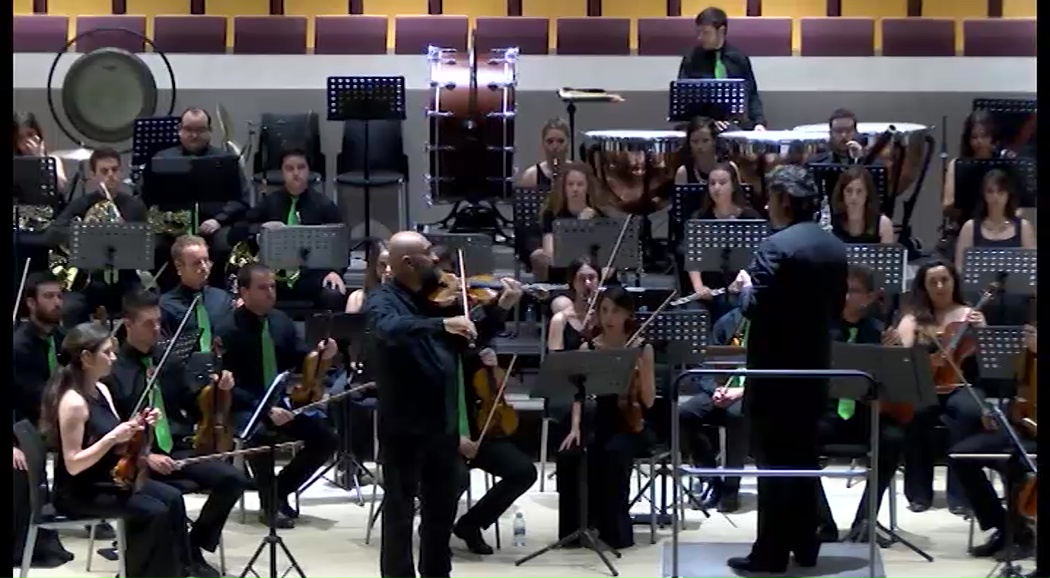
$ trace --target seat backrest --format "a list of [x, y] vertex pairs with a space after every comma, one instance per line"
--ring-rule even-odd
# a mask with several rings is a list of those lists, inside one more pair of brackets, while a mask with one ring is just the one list
[[14, 424], [13, 431], [19, 447], [25, 456], [27, 468], [26, 472], [28, 481], [31, 519], [34, 522], [40, 522], [42, 509], [45, 504], [45, 498], [48, 481], [46, 471], [47, 447], [43, 437], [34, 425], [28, 420], [22, 420]]
[[[369, 121], [349, 120], [344, 122], [342, 148], [337, 161], [337, 172], [341, 174], [365, 170], [366, 163], [369, 171], [388, 171], [407, 176], [407, 159], [404, 150], [402, 120], [375, 120]], [[366, 152], [366, 125], [367, 127], [367, 161], [365, 156]]]
[[306, 152], [311, 170], [325, 176], [325, 167], [320, 142], [319, 119], [317, 112], [311, 111], [306, 113], [288, 114], [263, 113], [260, 120], [259, 151], [255, 156], [255, 173], [280, 169], [280, 158], [283, 151], [291, 149], [300, 149]]

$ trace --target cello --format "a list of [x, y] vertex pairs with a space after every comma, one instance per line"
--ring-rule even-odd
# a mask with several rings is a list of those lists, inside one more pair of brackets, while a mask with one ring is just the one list
[[233, 449], [234, 428], [231, 415], [232, 405], [232, 391], [220, 389], [219, 384], [223, 370], [222, 365], [223, 345], [220, 337], [214, 337], [211, 349], [213, 357], [212, 372], [214, 376], [210, 384], [202, 388], [197, 398], [200, 420], [195, 428], [193, 442], [194, 448], [198, 453], [205, 454], [228, 452]]

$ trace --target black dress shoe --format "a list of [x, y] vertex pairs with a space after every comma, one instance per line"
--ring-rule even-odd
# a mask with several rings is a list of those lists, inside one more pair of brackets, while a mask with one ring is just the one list
[[[95, 540], [112, 540], [116, 538], [116, 534], [114, 529], [108, 522], [104, 522], [95, 526]], [[85, 527], [90, 534], [91, 526]]]
[[775, 564], [771, 562], [759, 560], [750, 556], [744, 557], [735, 557], [727, 559], [727, 565], [731, 568], [740, 572], [751, 573], [774, 574], [784, 574], [787, 570], [787, 560], [779, 564]]
[[492, 555], [494, 552], [493, 548], [485, 542], [480, 528], [472, 528], [456, 525], [453, 529], [454, 535], [464, 541], [469, 551], [474, 554], [483, 556]]
[[223, 575], [220, 571], [205, 560], [201, 552], [198, 550], [193, 554], [193, 558], [188, 569], [188, 575], [197, 578], [223, 578]]
[[919, 513], [924, 512], [930, 509], [931, 505], [930, 503], [922, 502], [911, 502], [908, 506], [909, 510], [915, 513]]
[[793, 557], [796, 565], [805, 568], [811, 568], [816, 566], [821, 544], [818, 541], [817, 543], [797, 548], [793, 552]]
[[838, 528], [834, 525], [823, 524], [817, 527], [817, 541], [821, 543], [835, 543], [839, 541], [840, 537]]
[[951, 514], [958, 516], [964, 517], [969, 515], [970, 510], [967, 506], [961, 505], [950, 505], [948, 509]]
[[[295, 527], [295, 521], [291, 518], [278, 511], [274, 518], [274, 527], [278, 529], [291, 529]], [[265, 512], [261, 511], [258, 514], [258, 519], [261, 524], [268, 526], [269, 522], [268, 517]]]
[[288, 503], [286, 499], [280, 501], [279, 509], [279, 513], [289, 518], [294, 520], [299, 518], [299, 512]]

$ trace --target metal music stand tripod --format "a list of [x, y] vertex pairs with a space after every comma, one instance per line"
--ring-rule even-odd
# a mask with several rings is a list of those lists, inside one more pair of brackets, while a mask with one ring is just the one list
[[668, 122], [688, 122], [697, 117], [708, 117], [717, 121], [738, 121], [746, 118], [747, 85], [743, 79], [681, 79], [670, 82], [669, 89]]
[[370, 165], [370, 136], [369, 125], [370, 121], [405, 121], [406, 115], [405, 79], [401, 76], [332, 76], [327, 78], [327, 121], [361, 121], [363, 125], [363, 145], [362, 156], [364, 207], [364, 244], [367, 253], [371, 248], [371, 191], [372, 185]]
[[[889, 404], [907, 404], [919, 410], [937, 403], [937, 395], [932, 379], [933, 372], [928, 354], [920, 348], [906, 348], [873, 344], [834, 343], [832, 351], [832, 369], [864, 371], [875, 379], [877, 402]], [[873, 529], [876, 535], [867, 535], [868, 540], [875, 540], [881, 547], [888, 547], [896, 543], [901, 544], [929, 562], [935, 559], [916, 545], [900, 536], [895, 527], [889, 529], [877, 521], [878, 507], [878, 440], [881, 435], [880, 419], [873, 419], [869, 426], [870, 443], [869, 470], [877, 473], [868, 476], [868, 513], [867, 528], [869, 532]], [[867, 400], [862, 391], [856, 391], [859, 381], [843, 378], [833, 378], [830, 383], [833, 398], [844, 399]]]
[[[623, 219], [613, 218], [582, 219], [556, 219], [553, 224], [554, 244], [553, 267], [567, 267], [576, 259], [586, 256], [598, 261], [596, 266], [604, 267], [608, 262], [623, 226]], [[642, 249], [639, 223], [641, 219], [628, 217], [632, 219], [628, 225], [620, 247], [611, 266], [615, 270], [627, 270], [636, 272], [636, 286], [640, 286], [640, 273], [642, 269]]]
[[22, 268], [18, 256], [19, 236], [21, 232], [19, 224], [23, 207], [51, 207], [53, 217], [57, 215], [63, 200], [58, 193], [56, 165], [56, 160], [51, 156], [37, 157], [14, 156], [13, 161], [13, 181], [12, 186], [15, 262]]
[[350, 248], [349, 233], [345, 225], [334, 225], [288, 226], [277, 229], [264, 230], [259, 234], [260, 261], [274, 270], [324, 269], [329, 270], [341, 270], [345, 268]]
[[[732, 282], [736, 272], [747, 267], [760, 243], [769, 235], [769, 222], [764, 220], [719, 219], [715, 220], [691, 219], [685, 222], [685, 246], [684, 267], [686, 271], [713, 272], [722, 273], [727, 286]], [[682, 292], [687, 295], [692, 294], [691, 287]]]
[[[658, 357], [662, 357], [667, 369], [667, 384], [674, 383], [674, 374], [685, 367], [702, 363], [707, 349], [710, 323], [708, 311], [702, 309], [665, 311], [649, 324], [643, 336], [653, 347]], [[632, 501], [632, 505], [641, 499], [648, 489], [650, 506], [654, 511], [652, 515], [634, 516], [635, 524], [648, 524], [666, 527], [673, 523], [674, 517], [668, 512], [667, 479], [675, 480], [674, 472], [668, 461], [654, 460], [657, 464], [654, 470], [650, 472], [648, 481], [640, 488]], [[659, 437], [663, 438], [665, 423], [660, 423], [662, 419], [678, 420], [679, 396], [671, 392], [663, 392], [671, 401], [669, 416], [658, 416], [654, 418]], [[683, 485], [681, 489], [687, 499], [709, 519], [710, 513], [688, 486]], [[637, 313], [636, 320], [642, 325], [653, 313]], [[655, 493], [658, 481], [661, 493], [659, 506], [656, 502]], [[672, 506], [684, 509], [685, 503], [675, 503], [672, 495]], [[659, 513], [654, 512], [659, 507]], [[666, 455], [670, 455], [669, 448]], [[732, 520], [725, 517], [732, 524]]]
[[147, 223], [89, 223], [77, 222], [72, 225], [70, 248], [71, 254], [69, 260], [71, 266], [87, 271], [101, 271], [113, 273], [128, 270], [151, 270], [154, 264], [154, 236]]
[[[622, 395], [627, 389], [642, 350], [636, 348], [583, 351], [556, 351], [548, 354], [541, 365], [539, 377], [531, 395], [557, 402], [574, 399], [585, 405], [588, 396]], [[589, 453], [588, 448], [590, 430], [587, 426], [586, 408], [581, 411], [580, 428], [580, 463], [578, 471], [579, 526], [576, 531], [516, 561], [514, 566], [519, 566], [551, 550], [579, 541], [580, 545], [595, 552], [613, 576], [618, 576], [618, 572], [605, 553], [610, 552], [617, 558], [621, 558], [621, 553], [603, 543], [590, 525], [587, 478]]]

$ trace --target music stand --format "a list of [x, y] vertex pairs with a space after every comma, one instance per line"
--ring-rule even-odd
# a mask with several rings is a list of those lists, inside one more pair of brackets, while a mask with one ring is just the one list
[[327, 78], [327, 120], [340, 122], [351, 121], [361, 121], [363, 125], [364, 138], [363, 155], [364, 241], [367, 251], [371, 249], [371, 191], [370, 168], [371, 160], [369, 154], [370, 144], [369, 125], [370, 121], [387, 121], [391, 120], [404, 121], [406, 116], [405, 78], [401, 76], [332, 76]]
[[878, 467], [880, 424], [879, 410], [872, 401], [888, 404], [906, 404], [920, 410], [938, 403], [929, 355], [920, 347], [906, 348], [875, 344], [858, 344], [837, 342], [832, 344], [832, 369], [864, 371], [874, 378], [877, 390], [872, 392], [868, 383], [848, 378], [832, 378], [829, 382], [829, 396], [834, 399], [852, 399], [869, 403], [871, 411], [869, 436], [870, 450], [867, 486], [869, 539], [878, 541], [877, 533], [883, 534], [888, 545], [899, 543], [931, 563], [935, 559], [913, 543], [903, 538], [893, 529], [887, 528], [877, 521], [878, 509]]
[[1036, 137], [1034, 129], [1023, 142], [1017, 142], [1018, 137], [1022, 136], [1022, 132], [1035, 128], [1027, 125], [1036, 122], [1037, 108], [1037, 99], [1030, 99], [974, 98], [972, 105], [972, 111], [982, 110], [988, 112], [993, 118], [996, 129], [998, 141], [1012, 145], [1019, 149], [1012, 152], [1036, 159]]
[[[641, 354], [641, 349], [609, 349], [581, 351], [555, 351], [547, 354], [540, 368], [539, 377], [530, 395], [557, 403], [572, 399], [585, 403], [588, 396], [621, 395], [627, 390], [637, 362]], [[581, 411], [580, 426], [580, 462], [578, 480], [579, 494], [579, 528], [572, 533], [516, 561], [514, 566], [519, 566], [551, 550], [579, 541], [580, 545], [595, 552], [613, 576], [618, 576], [618, 572], [606, 555], [607, 550], [620, 559], [621, 554], [601, 541], [596, 531], [590, 527], [587, 477], [588, 463], [588, 433], [586, 411]]]
[[150, 270], [154, 262], [154, 237], [147, 223], [93, 223], [75, 222], [72, 226], [70, 249], [71, 253], [69, 261], [71, 266], [85, 270], [121, 271], [128, 270]]
[[[1016, 397], [1017, 383], [1023, 376], [1018, 374], [1020, 369], [1018, 360], [1025, 350], [1023, 326], [988, 326], [974, 328], [978, 346], [977, 353], [978, 368], [983, 387], [991, 396], [1003, 399]], [[997, 392], [989, 391], [989, 381], [993, 382]]]
[[[679, 242], [684, 234], [684, 222], [700, 210], [704, 198], [708, 193], [707, 182], [699, 183], [675, 184], [672, 190], [669, 218], [673, 226], [668, 230], [673, 243]], [[740, 183], [741, 189], [749, 206], [753, 206], [754, 190], [752, 184]]]
[[891, 296], [906, 292], [907, 288], [905, 277], [905, 272], [907, 265], [907, 253], [903, 245], [871, 244], [846, 244], [848, 264], [865, 265], [872, 270], [876, 287]]
[[178, 134], [181, 118], [174, 116], [139, 118], [134, 120], [133, 125], [131, 166], [145, 166], [160, 151], [178, 146], [180, 142]]
[[512, 223], [514, 236], [515, 248], [519, 258], [515, 259], [515, 276], [520, 277], [521, 261], [529, 258], [528, 251], [536, 246], [529, 243], [542, 236], [539, 218], [544, 203], [550, 189], [527, 187], [514, 187], [512, 191]]
[[842, 174], [846, 171], [853, 168], [862, 168], [868, 171], [873, 179], [879, 202], [879, 207], [884, 207], [890, 196], [889, 192], [887, 168], [882, 165], [849, 165], [837, 163], [811, 163], [806, 164], [813, 176], [819, 194], [830, 203], [835, 189]]
[[[623, 225], [623, 219], [611, 218], [594, 218], [590, 219], [555, 219], [553, 224], [554, 244], [553, 267], [567, 267], [575, 260], [583, 256], [590, 256], [596, 258], [598, 262], [596, 266], [604, 267], [608, 262]], [[642, 251], [640, 235], [639, 219], [632, 219], [624, 234], [620, 248], [611, 265], [612, 269], [640, 270], [642, 266]]]
[[749, 265], [755, 251], [761, 242], [769, 233], [769, 222], [764, 220], [749, 220], [731, 219], [711, 220], [691, 219], [685, 222], [685, 236], [684, 269], [688, 271], [711, 272], [720, 272], [728, 285], [735, 272], [745, 268]]
[[463, 251], [465, 263], [463, 264], [468, 274], [487, 274], [493, 272], [495, 265], [495, 259], [493, 251], [493, 240], [491, 235], [471, 233], [427, 233], [426, 237], [435, 245], [442, 245], [448, 250], [451, 262], [454, 264], [458, 262], [458, 254], [459, 250]]
[[1037, 165], [1033, 159], [1023, 158], [1008, 158], [980, 159], [960, 158], [955, 161], [955, 196], [953, 206], [959, 215], [959, 225], [972, 218], [983, 193], [982, 187], [985, 174], [994, 169], [1004, 170], [1010, 178], [1021, 207], [1035, 207], [1037, 203], [1036, 195], [1038, 191]]
[[747, 87], [744, 79], [681, 79], [671, 81], [669, 88], [668, 122], [688, 122], [697, 117], [708, 117], [716, 121], [728, 121], [735, 117], [746, 116]]
[[1003, 273], [1007, 274], [1002, 289], [1009, 294], [1031, 297], [1036, 296], [1037, 272], [1037, 249], [977, 247], [971, 247], [964, 252], [962, 276], [963, 291], [983, 291]]
[[213, 202], [221, 203], [241, 199], [243, 192], [243, 175], [239, 156], [231, 154], [217, 154], [219, 155], [160, 157], [148, 159], [143, 174], [143, 202], [149, 206], [159, 207], [163, 210], [183, 210], [189, 207], [197, 207], [200, 203]]
[[[56, 165], [56, 159], [49, 156], [39, 157], [13, 156], [13, 185], [12, 192], [14, 208], [14, 242], [16, 254], [19, 243], [18, 238], [21, 231], [19, 227], [20, 217], [21, 206], [34, 206], [51, 207], [53, 215], [57, 215], [62, 200], [59, 196], [58, 191]], [[17, 253], [14, 262], [19, 262]]]
[[297, 271], [301, 269], [315, 269], [341, 272], [346, 266], [350, 248], [349, 233], [345, 225], [337, 225], [287, 226], [276, 229], [265, 229], [259, 234], [260, 261], [275, 270]]

